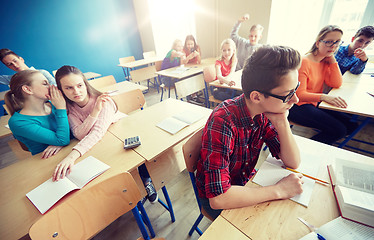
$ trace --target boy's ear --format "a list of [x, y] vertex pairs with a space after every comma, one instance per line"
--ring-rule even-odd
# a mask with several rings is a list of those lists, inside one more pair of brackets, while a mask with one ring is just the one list
[[263, 94], [257, 91], [252, 91], [250, 94], [249, 98], [251, 102], [256, 103], [256, 104], [260, 102], [263, 97]]
[[29, 86], [25, 85], [23, 85], [22, 88], [22, 90], [26, 93], [32, 95], [30, 94], [34, 94], [33, 93]]

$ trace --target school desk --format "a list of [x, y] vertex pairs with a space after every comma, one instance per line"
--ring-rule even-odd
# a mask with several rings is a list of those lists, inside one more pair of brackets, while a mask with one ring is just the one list
[[[347, 108], [341, 108], [335, 107], [327, 103], [323, 102], [318, 106], [321, 108], [362, 116], [366, 118], [351, 135], [344, 140], [338, 147], [344, 147], [347, 143], [350, 140], [367, 124], [373, 119], [374, 115], [374, 97], [367, 93], [369, 92], [373, 94], [374, 92], [374, 77], [370, 77], [370, 75], [364, 74], [356, 75], [346, 72], [343, 76], [343, 83], [341, 87], [332, 89], [329, 93], [329, 95], [338, 96], [342, 97], [347, 103]], [[369, 151], [364, 150], [365, 152]]]
[[[207, 59], [202, 59], [200, 64], [185, 64], [184, 66], [180, 66], [166, 69], [165, 70], [157, 71], [156, 74], [157, 74], [159, 79], [163, 76], [172, 78], [175, 82], [177, 80], [179, 81], [186, 78], [202, 73], [204, 68], [214, 64], [215, 62], [215, 58], [205, 58]], [[169, 99], [170, 97], [170, 89], [169, 87], [168, 94]], [[176, 96], [177, 98], [177, 94], [176, 92]], [[162, 96], [161, 99], [162, 101]]]
[[131, 91], [136, 89], [140, 89], [141, 91], [145, 91], [149, 89], [145, 86], [138, 84], [133, 83], [128, 81], [121, 81], [123, 82], [119, 82], [113, 85], [108, 86], [98, 89], [99, 90], [102, 92], [108, 92], [115, 91], [115, 94], [119, 94], [125, 92]]
[[128, 81], [129, 79], [130, 74], [129, 71], [137, 67], [143, 66], [147, 65], [152, 64], [158, 61], [162, 61], [163, 59], [162, 57], [157, 56], [153, 57], [134, 61], [120, 64], [116, 65], [122, 67], [123, 71], [124, 71], [125, 77]]
[[204, 232], [200, 238], [198, 239], [201, 240], [210, 240], [229, 239], [242, 240], [246, 240], [251, 239], [243, 233], [233, 225], [224, 218], [222, 216], [218, 216]]
[[4, 127], [9, 124], [8, 123], [8, 122], [10, 118], [10, 115], [5, 115], [0, 117], [0, 138], [3, 137], [7, 136], [12, 134], [12, 133], [9, 128], [10, 127]]
[[[301, 217], [310, 223], [318, 227], [338, 217], [339, 213], [336, 201], [331, 186], [326, 186], [315, 183], [313, 193], [308, 207], [307, 208], [290, 200], [278, 200], [266, 202], [252, 206], [222, 211], [221, 216], [238, 228], [242, 232], [250, 238], [254, 240], [263, 239], [287, 239], [289, 240], [298, 239], [310, 232], [296, 217]], [[295, 135], [295, 138], [300, 150], [308, 153], [313, 157], [321, 159], [321, 164], [317, 178], [330, 182], [327, 170], [327, 166], [334, 158], [339, 158], [371, 163], [374, 159], [366, 156], [301, 137]], [[249, 187], [260, 187], [250, 181], [246, 186]]]
[[229, 88], [236, 90], [242, 91], [241, 78], [242, 74], [242, 70], [237, 70], [239, 71], [234, 72], [230, 78], [230, 80], [234, 81], [236, 85], [230, 86], [225, 83], [221, 84], [218, 79], [210, 83], [209, 84], [209, 85], [214, 87]]
[[101, 76], [102, 75], [94, 72], [86, 72], [84, 73], [83, 73], [87, 80], [90, 80]]
[[[73, 139], [70, 144], [62, 149], [57, 155], [47, 159], [41, 159], [41, 154], [34, 155], [28, 159], [22, 160], [0, 170], [0, 187], [1, 191], [0, 204], [0, 239], [18, 239], [27, 234], [31, 225], [42, 216], [35, 206], [30, 202], [26, 196], [27, 193], [41, 184], [50, 178], [57, 164], [66, 156], [70, 153], [72, 148], [78, 141]], [[101, 141], [95, 145], [92, 149], [80, 158], [77, 162], [89, 156], [93, 156], [105, 163], [111, 166], [111, 168], [96, 178], [81, 189], [69, 194], [57, 203], [58, 204], [63, 201], [67, 201], [69, 197], [79, 191], [84, 191], [98, 182], [104, 180], [117, 173], [125, 171], [130, 171], [144, 162], [144, 159], [133, 151], [123, 149], [123, 142], [119, 141], [115, 136], [107, 132]]]

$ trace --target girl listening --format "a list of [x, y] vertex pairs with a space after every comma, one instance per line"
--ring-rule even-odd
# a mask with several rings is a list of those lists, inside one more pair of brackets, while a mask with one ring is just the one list
[[47, 158], [59, 152], [62, 147], [69, 144], [70, 140], [70, 134], [66, 108], [66, 104], [61, 92], [54, 86], [49, 84], [47, 79], [41, 72], [34, 70], [23, 70], [12, 76], [10, 83], [10, 89], [5, 96], [5, 102], [12, 116], [9, 121], [9, 126], [15, 138], [26, 146], [33, 156], [43, 151], [42, 158]]
[[299, 77], [300, 85], [296, 93], [300, 101], [291, 108], [289, 114], [289, 119], [294, 122], [312, 128], [318, 129], [320, 132], [313, 136], [312, 139], [324, 143], [331, 144], [353, 131], [358, 124], [350, 122], [350, 116], [340, 112], [322, 109], [318, 108], [318, 104], [323, 101], [340, 108], [347, 108], [347, 103], [341, 97], [337, 96], [328, 95], [324, 93], [324, 89], [329, 88], [339, 88], [342, 84], [342, 77], [336, 60], [334, 54], [337, 49], [342, 43], [342, 38], [343, 32], [338, 26], [332, 25], [328, 25], [320, 31], [310, 51], [303, 57], [299, 73]]

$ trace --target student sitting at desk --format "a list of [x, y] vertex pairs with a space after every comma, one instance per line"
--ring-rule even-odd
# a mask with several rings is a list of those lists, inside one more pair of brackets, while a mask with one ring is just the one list
[[350, 122], [350, 116], [336, 111], [321, 109], [317, 107], [320, 101], [324, 101], [334, 106], [342, 108], [347, 108], [347, 103], [341, 97], [324, 94], [324, 88], [328, 87], [333, 88], [339, 88], [342, 84], [342, 76], [339, 70], [338, 64], [335, 59], [334, 54], [338, 46], [342, 43], [341, 39], [343, 34], [342, 30], [337, 26], [333, 25], [329, 25], [321, 29], [318, 35], [316, 41], [309, 52], [303, 57], [301, 66], [299, 70], [299, 76], [300, 86], [297, 92], [300, 102], [293, 107], [290, 111], [289, 119], [293, 122], [312, 128], [318, 129], [320, 132], [313, 136], [312, 139], [327, 144], [331, 144], [349, 134], [355, 130], [358, 124]]
[[[228, 38], [221, 42], [221, 55], [219, 59], [215, 63], [216, 75], [216, 79], [218, 79], [221, 84], [226, 84], [230, 86], [235, 85], [235, 81], [231, 80], [230, 78], [235, 71], [236, 67], [238, 61], [236, 55], [236, 46], [233, 40]], [[217, 99], [223, 101], [227, 99], [232, 98], [239, 95], [236, 90], [227, 88], [222, 88], [218, 87], [218, 88], [213, 89], [213, 96]]]
[[186, 56], [186, 63], [195, 64], [200, 64], [201, 62], [201, 52], [199, 44], [198, 46], [195, 39], [193, 36], [194, 35], [188, 35], [185, 40], [185, 44], [184, 45], [183, 50]]
[[[34, 66], [30, 68], [26, 65], [24, 59], [12, 51], [8, 49], [1, 49], [0, 52], [0, 59], [4, 65], [8, 67], [10, 69], [16, 71], [14, 72], [18, 72], [29, 69], [31, 70], [35, 70]], [[54, 77], [47, 71], [42, 69], [38, 69], [45, 77], [48, 81], [50, 85], [56, 85], [56, 83]], [[0, 75], [0, 84], [9, 85], [12, 75]]]
[[362, 73], [365, 68], [368, 58], [364, 50], [374, 39], [374, 26], [366, 26], [361, 28], [360, 28], [352, 39], [352, 41], [349, 45], [345, 46], [340, 46], [335, 56], [337, 62], [338, 62], [340, 70], [342, 75], [347, 71], [349, 71], [354, 74], [358, 74]]
[[[120, 114], [116, 114], [118, 110], [116, 103], [111, 99], [109, 95], [100, 92], [91, 86], [82, 72], [76, 67], [64, 65], [56, 73], [57, 88], [61, 90], [67, 103], [68, 115], [68, 119], [70, 124], [70, 128], [75, 138], [79, 139], [81, 141], [75, 146], [74, 146], [71, 153], [57, 165], [53, 175], [53, 180], [57, 181], [62, 178], [67, 174], [69, 174], [76, 160], [84, 154], [102, 139], [110, 125], [120, 119]], [[146, 190], [148, 185], [152, 185], [148, 188], [153, 188], [151, 194], [156, 194], [155, 198], [158, 196], [151, 182], [148, 172], [140, 176], [148, 175], [148, 182], [146, 182]]]
[[238, 63], [236, 67], [236, 71], [242, 69], [244, 65], [245, 60], [252, 55], [254, 51], [261, 46], [263, 45], [258, 43], [260, 41], [262, 37], [262, 33], [264, 28], [259, 24], [253, 25], [250, 29], [249, 39], [246, 39], [238, 35], [239, 29], [242, 23], [247, 20], [249, 19], [249, 14], [245, 14], [244, 16], [240, 18], [234, 26], [231, 33], [231, 38], [235, 43], [237, 47], [237, 51]]
[[277, 199], [285, 199], [290, 198], [302, 192], [302, 175], [293, 173], [279, 181], [276, 185], [258, 188], [245, 187], [257, 162], [263, 143], [265, 142], [273, 156], [281, 159], [287, 167], [296, 168], [300, 165], [300, 154], [287, 120], [288, 110], [299, 101], [295, 93], [298, 86], [297, 70], [300, 64], [300, 54], [295, 50], [287, 47], [273, 46], [266, 46], [260, 48], [247, 60], [243, 70], [242, 83], [243, 94], [233, 99], [227, 100], [214, 109], [205, 126], [202, 137], [202, 147], [197, 165], [196, 182], [202, 207], [215, 219], [223, 209], [239, 208]]
[[42, 158], [47, 158], [57, 153], [64, 146], [69, 144], [70, 140], [70, 134], [66, 108], [66, 104], [61, 92], [54, 85], [50, 85], [45, 77], [39, 71], [33, 70], [23, 70], [13, 75], [10, 82], [10, 89], [5, 96], [5, 102], [12, 116], [9, 120], [9, 126], [15, 138], [26, 146], [33, 156], [43, 151]]

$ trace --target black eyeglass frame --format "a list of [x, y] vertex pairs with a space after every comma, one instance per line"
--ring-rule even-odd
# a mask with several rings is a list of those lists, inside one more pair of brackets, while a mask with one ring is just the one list
[[[324, 43], [326, 47], [331, 47], [335, 45], [340, 46], [345, 42], [340, 40], [334, 42], [332, 41], [319, 40], [319, 41]], [[330, 45], [326, 44], [329, 42], [333, 43]]]
[[290, 92], [290, 93], [285, 96], [281, 96], [267, 92], [261, 91], [259, 91], [260, 93], [271, 96], [272, 97], [279, 99], [283, 101], [283, 103], [288, 103], [292, 98], [296, 92], [299, 86], [300, 86], [300, 82], [299, 81], [295, 89]]

